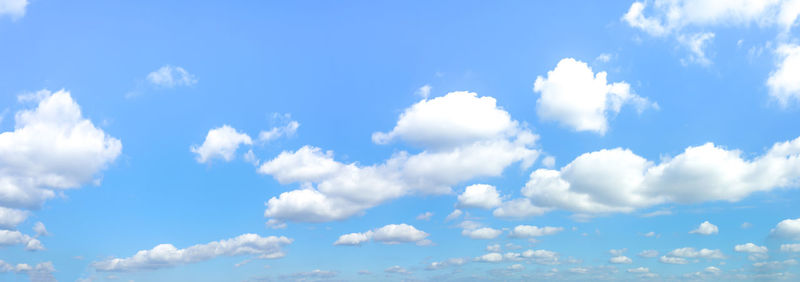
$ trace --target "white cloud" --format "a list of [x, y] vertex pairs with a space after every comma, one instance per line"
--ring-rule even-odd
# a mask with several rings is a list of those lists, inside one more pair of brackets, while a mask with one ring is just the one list
[[427, 221], [431, 219], [431, 218], [434, 214], [431, 212], [426, 212], [421, 214], [416, 217], [417, 220], [423, 220]]
[[461, 210], [457, 209], [456, 209], [448, 215], [445, 219], [445, 221], [450, 221], [456, 219], [462, 215], [463, 213]]
[[416, 92], [415, 94], [420, 96], [420, 97], [424, 99], [428, 99], [429, 96], [432, 88], [430, 85], [426, 84], [426, 85], [421, 86]]
[[717, 226], [713, 224], [712, 224], [708, 221], [704, 221], [706, 222], [701, 223], [697, 228], [689, 232], [691, 234], [710, 235], [714, 234], [718, 234], [719, 231]]
[[613, 249], [609, 250], [609, 253], [613, 256], [620, 256], [625, 252], [627, 251], [627, 248], [622, 248], [624, 249]]
[[653, 231], [651, 231], [649, 232], [644, 234], [645, 237], [656, 237], [659, 235]]
[[4, 246], [17, 245], [24, 245], [26, 250], [31, 251], [35, 251], [44, 250], [44, 246], [42, 244], [39, 240], [28, 235], [22, 233], [18, 231], [6, 230], [0, 230], [0, 247]]
[[339, 273], [335, 271], [329, 271], [325, 270], [315, 269], [315, 270], [304, 272], [298, 272], [287, 275], [282, 275], [278, 277], [282, 280], [305, 281], [310, 280], [327, 280], [337, 276]]
[[466, 229], [462, 230], [462, 235], [469, 237], [473, 239], [493, 239], [499, 236], [503, 231], [487, 227], [482, 228], [472, 229]]
[[459, 206], [463, 208], [476, 208], [489, 209], [500, 205], [501, 201], [500, 195], [494, 186], [483, 184], [475, 184], [466, 187], [464, 192], [460, 195], [458, 197]]
[[625, 256], [616, 256], [609, 259], [609, 262], [615, 264], [631, 264], [633, 261], [629, 257]]
[[596, 214], [621, 212], [628, 213], [638, 209], [666, 203], [690, 204], [712, 201], [738, 201], [755, 192], [766, 191], [781, 187], [790, 187], [800, 182], [800, 137], [791, 141], [776, 143], [765, 153], [750, 160], [743, 159], [741, 151], [728, 149], [709, 143], [695, 147], [688, 147], [683, 153], [671, 158], [663, 158], [659, 165], [645, 159], [626, 149], [619, 148], [582, 154], [559, 170], [539, 169], [531, 173], [529, 181], [521, 191], [534, 205], [545, 208], [558, 208], [580, 213]]
[[277, 114], [273, 114], [273, 119], [283, 123], [283, 125], [271, 128], [269, 131], [261, 131], [259, 134], [259, 141], [263, 142], [267, 142], [285, 136], [290, 137], [294, 135], [299, 127], [301, 123], [291, 119], [291, 114], [285, 114], [281, 115], [276, 113]]
[[500, 252], [501, 250], [501, 246], [498, 244], [494, 244], [492, 245], [487, 245], [486, 250], [486, 251], [491, 252]]
[[385, 244], [396, 244], [414, 242], [418, 243], [418, 245], [426, 245], [431, 243], [425, 239], [430, 235], [428, 233], [421, 231], [410, 225], [406, 224], [390, 224], [383, 227], [362, 233], [353, 233], [342, 235], [333, 245], [359, 245], [371, 239], [371, 240], [384, 243]]
[[35, 232], [37, 237], [40, 236], [48, 236], [49, 234], [49, 233], [46, 229], [45, 225], [41, 222], [36, 222], [33, 227], [34, 232]]
[[696, 63], [705, 66], [711, 65], [711, 60], [707, 57], [706, 53], [706, 49], [710, 41], [712, 41], [715, 36], [715, 34], [711, 32], [703, 32], [689, 35], [679, 35], [677, 38], [678, 42], [684, 45], [688, 48], [691, 53], [687, 60], [682, 60], [684, 64], [691, 63]]
[[554, 227], [548, 226], [540, 227], [528, 225], [517, 225], [512, 231], [510, 235], [513, 237], [523, 238], [521, 237], [537, 237], [549, 235], [553, 235], [563, 231], [563, 227]]
[[524, 198], [507, 201], [502, 203], [500, 207], [496, 208], [493, 212], [494, 217], [511, 218], [524, 218], [541, 215], [545, 213], [551, 209], [534, 206], [528, 198]]
[[766, 84], [768, 87], [770, 96], [777, 100], [781, 106], [788, 106], [791, 100], [800, 101], [800, 79], [796, 79], [800, 76], [800, 45], [786, 44], [782, 44], [774, 51], [779, 60], [776, 66], [776, 70], [771, 72]]
[[[79, 106], [72, 98], [69, 92], [63, 90], [53, 93], [46, 90], [19, 96], [18, 101], [22, 103], [37, 103], [36, 109], [19, 110], [15, 115], [14, 130], [0, 133], [0, 228], [14, 228], [26, 219], [29, 214], [28, 210], [40, 208], [45, 201], [64, 190], [78, 188], [90, 183], [99, 184], [101, 178], [98, 174], [117, 158], [121, 152], [122, 146], [120, 141], [110, 136], [83, 117]], [[39, 241], [25, 240], [19, 241], [29, 249], [41, 248]]]
[[788, 260], [780, 261], [769, 261], [759, 262], [753, 263], [753, 266], [761, 271], [768, 270], [777, 270], [785, 268], [789, 266], [797, 265], [799, 263], [794, 259], [786, 259]]
[[8, 208], [0, 206], [0, 229], [13, 229], [19, 224], [27, 219], [29, 212], [27, 211], [16, 209]]
[[709, 266], [704, 269], [705, 272], [708, 272], [714, 274], [718, 274], [722, 272], [722, 270], [718, 268], [713, 266]]
[[771, 230], [771, 234], [779, 237], [789, 239], [796, 240], [800, 240], [800, 218], [795, 219], [787, 219], [780, 222], [776, 225], [776, 227]]
[[522, 253], [522, 257], [532, 259], [534, 263], [546, 265], [551, 265], [559, 263], [558, 258], [558, 253], [552, 251], [546, 250], [532, 250], [528, 249]]
[[458, 266], [466, 264], [468, 262], [466, 259], [462, 258], [452, 258], [447, 260], [439, 262], [433, 262], [429, 264], [426, 268], [426, 270], [437, 270], [453, 266]]
[[[466, 92], [453, 92], [445, 96], [421, 101], [406, 110], [393, 131], [377, 138], [386, 141], [397, 138], [426, 147], [421, 153], [413, 154], [404, 151], [396, 153], [383, 163], [366, 166], [355, 163], [342, 163], [334, 160], [332, 152], [323, 153], [321, 149], [309, 146], [305, 146], [294, 152], [283, 152], [272, 160], [262, 163], [258, 173], [270, 174], [282, 184], [300, 183], [304, 188], [284, 193], [268, 201], [265, 216], [284, 221], [320, 222], [344, 219], [389, 200], [412, 194], [446, 194], [452, 191], [452, 186], [477, 177], [500, 176], [505, 168], [517, 162], [524, 168], [530, 167], [540, 152], [532, 148], [538, 137], [511, 120], [507, 112], [497, 107], [493, 98]], [[466, 122], [457, 118], [466, 115], [481, 122], [476, 123]], [[441, 122], [448, 126], [446, 130], [430, 127]]]
[[473, 260], [483, 262], [501, 262], [503, 259], [503, 255], [495, 252], [496, 253], [488, 253], [481, 256], [477, 257]]
[[734, 251], [748, 253], [748, 259], [755, 261], [756, 260], [763, 260], [768, 258], [768, 248], [764, 246], [759, 246], [752, 243], [745, 243], [747, 244], [742, 244], [734, 246]]
[[659, 252], [655, 250], [642, 250], [638, 255], [638, 256], [646, 258], [652, 258], [658, 256]]
[[694, 258], [717, 259], [725, 259], [724, 254], [719, 250], [704, 249], [697, 250], [693, 248], [689, 247], [679, 248], [667, 253], [666, 257], [681, 258]]
[[204, 142], [201, 146], [193, 145], [190, 149], [193, 153], [197, 154], [196, 160], [200, 163], [207, 163], [214, 159], [221, 159], [225, 161], [230, 161], [234, 158], [236, 151], [241, 144], [252, 145], [252, 139], [246, 134], [238, 132], [237, 130], [227, 125], [222, 125], [224, 126], [209, 130]]
[[32, 266], [28, 264], [22, 263], [14, 265], [8, 263], [4, 261], [0, 260], [0, 273], [13, 272], [19, 274], [24, 274], [28, 275], [30, 281], [34, 282], [57, 281], [52, 274], [56, 270], [51, 262], [43, 262]]
[[626, 271], [629, 273], [647, 273], [650, 271], [649, 268], [645, 267], [636, 267], [638, 268], [627, 269]]
[[113, 258], [94, 262], [90, 265], [98, 271], [109, 272], [120, 272], [157, 269], [209, 260], [217, 257], [224, 256], [254, 255], [266, 259], [273, 259], [283, 257], [282, 247], [292, 243], [293, 240], [282, 236], [278, 237], [274, 236], [262, 237], [256, 234], [244, 234], [234, 238], [196, 245], [183, 249], [179, 249], [170, 244], [161, 244], [149, 250], [138, 251], [134, 256], [126, 258]]
[[196, 84], [197, 80], [195, 76], [189, 73], [183, 67], [174, 67], [166, 64], [157, 70], [152, 72], [147, 75], [147, 80], [155, 86], [170, 88], [178, 86], [190, 86]]
[[9, 16], [13, 20], [19, 19], [25, 15], [26, 6], [28, 5], [28, 0], [0, 0], [0, 18], [5, 15]]
[[412, 273], [410, 272], [406, 269], [397, 265], [393, 266], [392, 266], [384, 270], [387, 273], [404, 274], [408, 274]]
[[688, 262], [688, 260], [684, 258], [676, 257], [665, 256], [661, 256], [659, 259], [659, 262], [669, 264], [687, 264]]
[[541, 119], [556, 121], [576, 131], [592, 131], [602, 135], [607, 131], [608, 127], [607, 117], [614, 115], [619, 112], [624, 104], [633, 104], [639, 112], [649, 107], [657, 107], [657, 105], [633, 93], [628, 83], [622, 82], [607, 84], [607, 72], [598, 72], [596, 75], [586, 63], [570, 58], [566, 58], [561, 60], [553, 70], [548, 72], [547, 78], [538, 76], [534, 85], [534, 91], [541, 93], [537, 101], [537, 114]]
[[796, 243], [794, 244], [783, 244], [780, 246], [780, 250], [783, 252], [800, 252], [800, 243]]

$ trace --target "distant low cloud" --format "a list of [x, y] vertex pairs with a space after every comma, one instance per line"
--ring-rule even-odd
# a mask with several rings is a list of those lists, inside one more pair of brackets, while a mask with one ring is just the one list
[[125, 258], [113, 258], [91, 263], [92, 267], [98, 271], [105, 272], [122, 272], [148, 270], [163, 268], [209, 260], [217, 257], [226, 256], [252, 255], [264, 259], [272, 259], [284, 257], [282, 247], [291, 244], [293, 240], [282, 236], [278, 237], [274, 236], [262, 237], [256, 234], [244, 234], [234, 238], [196, 245], [183, 249], [179, 249], [170, 244], [160, 244], [152, 249], [139, 251], [133, 256]]
[[16, 20], [24, 16], [26, 11], [26, 8], [28, 4], [28, 0], [0, 0], [0, 19], [6, 16], [12, 19], [12, 20]]
[[406, 224], [390, 224], [379, 228], [361, 233], [353, 233], [342, 235], [333, 245], [352, 245], [350, 246], [360, 245], [370, 240], [387, 244], [413, 243], [417, 243], [417, 245], [430, 245], [432, 242], [426, 239], [430, 234], [417, 229], [413, 226]]

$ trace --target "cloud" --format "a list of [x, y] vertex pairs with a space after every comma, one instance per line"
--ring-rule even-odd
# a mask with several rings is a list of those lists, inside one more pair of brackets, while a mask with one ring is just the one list
[[40, 236], [48, 236], [49, 234], [49, 233], [46, 229], [45, 225], [41, 222], [36, 222], [33, 227], [34, 232], [35, 232], [37, 237]]
[[236, 151], [241, 144], [252, 145], [252, 139], [246, 134], [238, 132], [237, 130], [227, 125], [222, 125], [224, 126], [209, 130], [209, 131], [202, 145], [199, 146], [195, 145], [191, 146], [190, 150], [197, 155], [196, 159], [198, 163], [207, 163], [214, 159], [221, 159], [225, 161], [230, 161], [234, 158]]
[[459, 206], [463, 208], [473, 208], [490, 209], [499, 205], [500, 205], [501, 201], [500, 195], [494, 186], [483, 184], [475, 184], [466, 187], [464, 192], [460, 195], [458, 197]]
[[431, 212], [426, 212], [421, 214], [416, 217], [417, 220], [422, 220], [429, 221], [434, 214]]
[[25, 274], [29, 276], [29, 280], [33, 282], [58, 281], [53, 277], [53, 272], [56, 272], [52, 262], [43, 262], [32, 266], [28, 264], [22, 263], [14, 265], [8, 263], [4, 261], [0, 260], [0, 273], [13, 272], [19, 274]]
[[[284, 151], [272, 160], [263, 163], [258, 169], [259, 173], [272, 175], [280, 184], [299, 183], [303, 188], [283, 193], [268, 200], [264, 216], [283, 221], [322, 222], [345, 219], [389, 200], [412, 194], [446, 194], [452, 191], [452, 186], [477, 177], [500, 176], [505, 168], [517, 162], [524, 168], [530, 167], [540, 152], [532, 147], [538, 137], [511, 120], [508, 113], [496, 106], [494, 97], [478, 97], [475, 93], [455, 92], [429, 100], [422, 100], [405, 111], [394, 130], [377, 139], [388, 141], [396, 138], [426, 147], [423, 151], [413, 155], [403, 151], [396, 153], [383, 163], [366, 166], [355, 163], [344, 163], [334, 160], [332, 151], [323, 152], [320, 148], [305, 146], [293, 152]], [[440, 123], [447, 125], [446, 130], [430, 126]], [[465, 115], [469, 116], [468, 123], [457, 118]]]
[[800, 101], [800, 80], [796, 78], [800, 76], [800, 45], [788, 44], [781, 44], [775, 51], [779, 61], [776, 66], [776, 70], [770, 73], [769, 77], [766, 82], [770, 96], [778, 101], [781, 106], [786, 107], [793, 100]]
[[519, 238], [536, 237], [544, 236], [549, 235], [553, 235], [563, 231], [563, 227], [557, 227], [545, 226], [540, 228], [536, 226], [526, 225], [518, 225], [511, 232], [510, 236]]
[[619, 112], [624, 104], [633, 104], [639, 113], [650, 107], [656, 108], [657, 104], [649, 102], [646, 98], [638, 96], [632, 92], [628, 83], [622, 82], [607, 84], [606, 72], [595, 73], [586, 63], [570, 58], [566, 58], [561, 60], [553, 70], [549, 71], [546, 78], [538, 76], [534, 84], [534, 91], [541, 94], [537, 101], [537, 113], [540, 119], [555, 121], [576, 131], [591, 131], [603, 135], [608, 129], [607, 117], [614, 115]]
[[629, 257], [625, 256], [616, 256], [609, 259], [609, 262], [615, 264], [631, 264], [633, 261]]
[[496, 253], [488, 253], [481, 256], [475, 258], [474, 260], [480, 262], [501, 262], [503, 259], [503, 255], [495, 252]]
[[661, 256], [659, 259], [659, 262], [667, 264], [688, 264], [688, 260], [684, 258], [676, 257], [665, 256]]
[[18, 96], [18, 101], [25, 104], [36, 103], [35, 109], [24, 109], [16, 112], [14, 130], [0, 133], [0, 228], [12, 229], [25, 220], [29, 214], [28, 210], [39, 209], [45, 201], [64, 190], [78, 188], [90, 183], [99, 185], [101, 177], [97, 174], [109, 166], [121, 153], [122, 145], [119, 140], [110, 136], [83, 117], [79, 106], [72, 98], [69, 92], [62, 90], [54, 93], [46, 90]]
[[452, 258], [447, 260], [439, 262], [433, 262], [429, 264], [426, 268], [426, 270], [438, 270], [454, 266], [460, 266], [465, 264], [468, 262], [467, 259], [461, 258]]
[[456, 209], [448, 215], [445, 219], [445, 221], [450, 221], [456, 219], [462, 215], [463, 213], [460, 209]]
[[293, 240], [282, 236], [278, 237], [274, 236], [262, 237], [256, 234], [244, 234], [234, 238], [191, 246], [184, 249], [179, 249], [170, 244], [161, 244], [149, 250], [141, 250], [131, 257], [125, 258], [112, 258], [91, 263], [92, 267], [101, 272], [123, 272], [158, 269], [199, 262], [222, 256], [254, 255], [264, 259], [273, 259], [283, 257], [284, 253], [282, 247], [291, 244]]
[[487, 227], [482, 228], [470, 229], [466, 229], [462, 230], [462, 235], [466, 236], [473, 239], [493, 239], [499, 236], [503, 231]]
[[189, 73], [183, 67], [174, 67], [166, 64], [157, 70], [152, 72], [147, 75], [147, 81], [156, 86], [167, 88], [172, 88], [178, 86], [190, 86], [196, 84], [197, 80], [195, 76]]
[[427, 99], [429, 96], [432, 88], [430, 85], [426, 84], [426, 85], [421, 86], [416, 92], [415, 94], [423, 98], [423, 99]]
[[18, 231], [6, 230], [0, 230], [0, 247], [4, 246], [15, 245], [24, 245], [26, 250], [31, 251], [37, 251], [45, 249], [41, 242], [37, 239], [30, 236], [22, 233]]
[[28, 4], [28, 0], [0, 0], [0, 19], [4, 16], [8, 16], [13, 20], [17, 20], [25, 15], [26, 8]]
[[776, 226], [776, 227], [771, 230], [771, 234], [778, 237], [787, 239], [796, 240], [800, 240], [800, 218], [795, 219], [787, 219], [780, 222]]
[[718, 228], [716, 225], [712, 224], [708, 221], [704, 221], [706, 222], [701, 223], [697, 228], [689, 232], [691, 234], [710, 235], [714, 234], [718, 234]]
[[284, 136], [288, 137], [293, 136], [296, 132], [300, 125], [298, 121], [291, 120], [291, 114], [285, 114], [281, 115], [277, 114], [273, 114], [273, 119], [275, 119], [284, 124], [283, 125], [271, 128], [269, 131], [261, 131], [259, 134], [259, 141], [264, 142], [268, 142]]
[[425, 239], [430, 235], [428, 233], [421, 231], [410, 225], [402, 223], [404, 224], [391, 224], [362, 233], [353, 233], [342, 235], [333, 245], [360, 245], [370, 240], [387, 244], [395, 244], [415, 242], [422, 245], [430, 244], [429, 240]]
[[627, 269], [626, 272], [631, 273], [647, 273], [650, 271], [649, 268], [645, 267], [636, 267], [638, 268]]
[[794, 244], [783, 244], [780, 246], [780, 250], [783, 252], [800, 252], [800, 243], [796, 243]]
[[768, 258], [768, 248], [764, 246], [759, 246], [752, 243], [745, 243], [747, 244], [742, 244], [734, 246], [734, 251], [748, 253], [748, 259], [755, 261], [756, 260], [762, 260]]
[[659, 165], [647, 160], [626, 149], [619, 148], [602, 150], [583, 154], [559, 170], [539, 169], [532, 172], [529, 180], [521, 191], [534, 205], [545, 208], [558, 208], [579, 213], [597, 214], [614, 213], [629, 213], [639, 209], [666, 203], [692, 204], [713, 201], [723, 201], [736, 202], [757, 191], [767, 191], [781, 187], [790, 187], [800, 182], [800, 137], [791, 141], [776, 143], [765, 153], [751, 160], [743, 159], [739, 150], [729, 150], [711, 143], [685, 149], [683, 153], [671, 158], [663, 158]]
[[665, 263], [682, 264], [688, 263], [688, 261], [680, 259], [691, 258], [718, 259], [724, 259], [726, 258], [723, 253], [719, 250], [704, 249], [697, 250], [693, 248], [689, 247], [685, 247], [674, 250], [661, 257], [660, 261]]
[[685, 64], [692, 63], [696, 63], [704, 66], [708, 66], [712, 63], [710, 59], [707, 58], [706, 53], [706, 49], [710, 41], [712, 41], [715, 36], [715, 34], [711, 32], [704, 32], [688, 35], [679, 35], [677, 38], [678, 42], [684, 45], [688, 48], [691, 53], [687, 60], [681, 60]]
[[411, 272], [404, 268], [397, 265], [393, 266], [392, 266], [384, 270], [384, 272], [394, 274], [402, 274], [404, 275], [411, 274]]
[[655, 250], [642, 250], [638, 255], [638, 256], [646, 258], [652, 258], [658, 256], [659, 252]]
[[551, 209], [547, 208], [544, 208], [533, 205], [530, 200], [525, 198], [524, 198], [507, 201], [502, 203], [500, 207], [496, 208], [493, 212], [494, 217], [509, 218], [524, 218], [541, 215], [545, 213]]
[[315, 269], [315, 270], [304, 272], [298, 272], [287, 275], [281, 275], [279, 278], [283, 280], [305, 281], [309, 279], [314, 280], [323, 280], [330, 279], [337, 276], [339, 273], [335, 271], [329, 271], [325, 270]]

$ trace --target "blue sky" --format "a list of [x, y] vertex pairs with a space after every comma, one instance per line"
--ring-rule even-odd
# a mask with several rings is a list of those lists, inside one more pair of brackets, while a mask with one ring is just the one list
[[0, 281], [176, 281], [575, 280], [796, 280], [800, 274], [800, 206], [800, 40], [797, 1], [506, 1], [448, 1], [396, 3], [371, 1], [217, 2], [0, 0]]

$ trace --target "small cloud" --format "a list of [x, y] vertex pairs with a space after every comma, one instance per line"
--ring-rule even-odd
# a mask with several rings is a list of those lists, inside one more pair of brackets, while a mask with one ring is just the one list
[[427, 99], [429, 96], [432, 88], [430, 85], [426, 84], [419, 88], [415, 93], [417, 95], [423, 98], [423, 99]]
[[714, 234], [718, 234], [719, 231], [717, 226], [713, 224], [712, 224], [708, 221], [706, 221], [702, 223], [696, 229], [689, 232], [691, 234], [710, 235]]
[[417, 220], [423, 220], [428, 221], [433, 215], [433, 213], [431, 212], [426, 212], [421, 214], [416, 217]]
[[599, 62], [606, 63], [610, 61], [613, 57], [613, 55], [611, 54], [606, 53], [603, 53], [598, 56], [595, 60]]
[[166, 65], [159, 68], [159, 69], [148, 74], [146, 78], [149, 83], [156, 86], [166, 88], [172, 88], [178, 86], [190, 86], [196, 84], [198, 81], [195, 76], [191, 74], [182, 67], [174, 67], [170, 65]]

